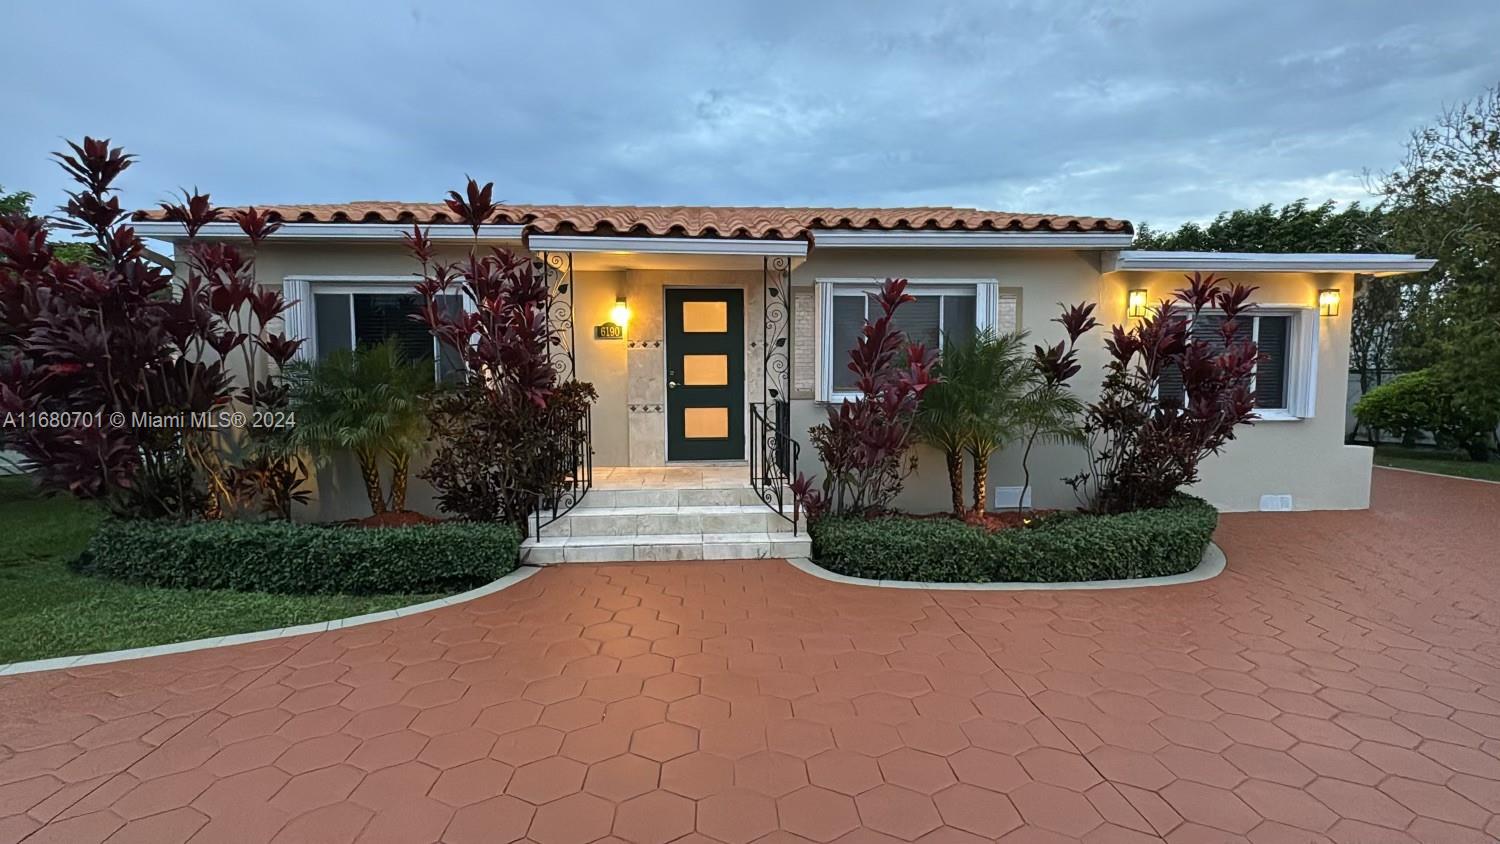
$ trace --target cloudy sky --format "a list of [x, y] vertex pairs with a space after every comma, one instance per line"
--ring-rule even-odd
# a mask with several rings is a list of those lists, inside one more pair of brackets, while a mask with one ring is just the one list
[[66, 184], [45, 155], [84, 133], [110, 137], [141, 157], [122, 183], [131, 206], [151, 205], [182, 186], [198, 185], [222, 204], [438, 198], [466, 174], [496, 182], [498, 196], [513, 202], [824, 205], [953, 204], [1009, 210], [1118, 216], [1162, 226], [1262, 202], [1367, 198], [1365, 174], [1395, 166], [1406, 134], [1442, 108], [1500, 81], [1500, 8], [1491, 0], [1212, 3], [928, 2], [448, 3], [75, 3], [56, 0], [8, 5], [0, 77], [5, 79], [0, 137], [0, 185], [37, 193], [42, 207], [54, 206]]

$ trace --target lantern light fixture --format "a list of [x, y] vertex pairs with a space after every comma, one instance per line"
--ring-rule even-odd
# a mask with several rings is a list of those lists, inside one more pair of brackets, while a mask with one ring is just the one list
[[1341, 299], [1341, 292], [1336, 287], [1318, 290], [1318, 310], [1321, 317], [1335, 317], [1339, 315]]
[[610, 313], [610, 320], [615, 324], [622, 327], [626, 326], [629, 321], [631, 313], [625, 296], [618, 296]]
[[1146, 289], [1130, 289], [1128, 292], [1127, 309], [1127, 316], [1131, 318], [1140, 318], [1146, 316], [1147, 306], [1147, 296], [1148, 294]]

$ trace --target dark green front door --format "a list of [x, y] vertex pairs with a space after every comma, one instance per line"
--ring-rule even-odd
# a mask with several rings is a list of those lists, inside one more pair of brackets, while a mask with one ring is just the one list
[[739, 460], [744, 458], [744, 351], [743, 291], [735, 289], [700, 289], [668, 288], [665, 292], [665, 331], [667, 378], [667, 460]]

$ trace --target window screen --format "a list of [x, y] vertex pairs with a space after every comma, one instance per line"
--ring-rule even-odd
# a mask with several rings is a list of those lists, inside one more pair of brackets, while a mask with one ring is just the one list
[[832, 319], [833, 326], [831, 355], [833, 388], [837, 391], [851, 391], [855, 389], [855, 375], [848, 369], [849, 353], [855, 346], [864, 326], [866, 300], [864, 296], [833, 296]]

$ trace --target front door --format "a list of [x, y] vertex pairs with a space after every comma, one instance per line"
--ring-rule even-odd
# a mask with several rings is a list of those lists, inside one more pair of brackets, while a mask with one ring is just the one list
[[667, 460], [740, 460], [744, 458], [744, 349], [743, 290], [733, 289], [696, 289], [668, 288], [665, 292], [665, 329], [667, 380]]

